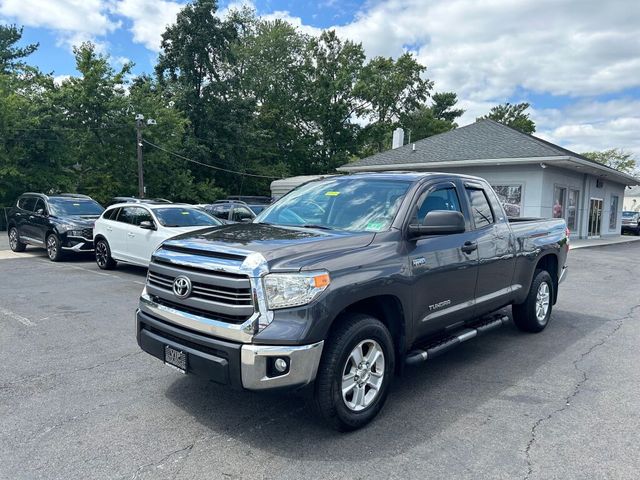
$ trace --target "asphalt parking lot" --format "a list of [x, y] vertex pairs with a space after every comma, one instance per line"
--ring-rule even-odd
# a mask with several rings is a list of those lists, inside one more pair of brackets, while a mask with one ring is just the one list
[[570, 252], [570, 272], [548, 328], [539, 335], [522, 334], [512, 324], [408, 372], [396, 382], [386, 407], [374, 423], [360, 431], [341, 435], [325, 428], [310, 412], [303, 397], [230, 391], [178, 373], [138, 349], [135, 338], [133, 315], [147, 271], [126, 265], [109, 274], [98, 270], [90, 256], [55, 264], [46, 259], [44, 251], [30, 248], [20, 256], [8, 252], [4, 232], [0, 234], [0, 478], [91, 479], [288, 478], [631, 478], [637, 478], [640, 467], [640, 281], [640, 242]]

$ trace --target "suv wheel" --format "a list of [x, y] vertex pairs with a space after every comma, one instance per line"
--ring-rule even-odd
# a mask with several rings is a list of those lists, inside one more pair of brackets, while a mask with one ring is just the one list
[[367, 315], [357, 314], [345, 319], [325, 344], [326, 348], [320, 363], [315, 384], [314, 401], [316, 410], [332, 427], [340, 431], [354, 430], [362, 427], [371, 421], [381, 410], [386, 400], [394, 372], [395, 355], [392, 337], [383, 323], [376, 319]]
[[542, 331], [547, 325], [552, 312], [553, 296], [553, 283], [550, 275], [547, 271], [537, 269], [534, 274], [534, 278], [527, 299], [521, 304], [512, 306], [514, 324], [522, 331], [534, 333]]
[[47, 255], [50, 260], [54, 262], [61, 260], [62, 256], [62, 251], [59, 239], [56, 234], [52, 233], [47, 236], [46, 245]]
[[22, 252], [26, 250], [26, 245], [19, 240], [19, 236], [18, 231], [16, 227], [11, 227], [8, 234], [9, 238], [9, 244], [12, 251], [17, 252]]
[[110, 250], [108, 243], [105, 239], [101, 239], [96, 242], [95, 248], [96, 262], [99, 268], [105, 270], [109, 270], [115, 268], [117, 262], [111, 257]]

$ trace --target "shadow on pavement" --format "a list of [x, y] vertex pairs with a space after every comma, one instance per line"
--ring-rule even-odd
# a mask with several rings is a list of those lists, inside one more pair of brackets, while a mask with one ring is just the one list
[[[341, 461], [372, 459], [397, 455], [425, 442], [462, 416], [476, 412], [483, 403], [500, 396], [505, 389], [530, 376], [542, 365], [563, 352], [611, 319], [583, 315], [575, 312], [556, 310], [551, 324], [544, 332], [534, 335], [521, 333], [511, 324], [484, 337], [473, 340], [444, 355], [417, 367], [408, 368], [402, 377], [396, 379], [386, 406], [376, 420], [360, 431], [342, 434], [330, 430], [315, 417], [303, 395], [245, 392], [232, 390], [188, 376], [177, 379], [165, 393], [168, 399], [191, 415], [214, 435], [220, 435], [249, 444], [253, 447], [284, 458]], [[529, 395], [508, 398], [519, 403], [540, 403], [544, 401], [533, 393]], [[386, 438], [384, 442], [370, 442], [379, 436]], [[353, 445], [361, 445], [356, 452]]]

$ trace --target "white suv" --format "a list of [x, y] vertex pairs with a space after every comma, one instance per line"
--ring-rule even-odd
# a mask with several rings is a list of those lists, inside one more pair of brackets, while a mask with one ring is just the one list
[[94, 241], [97, 265], [102, 269], [113, 269], [119, 261], [147, 267], [152, 254], [163, 241], [174, 236], [200, 229], [222, 225], [222, 222], [205, 212], [190, 205], [169, 204], [135, 203], [111, 205], [94, 224]]

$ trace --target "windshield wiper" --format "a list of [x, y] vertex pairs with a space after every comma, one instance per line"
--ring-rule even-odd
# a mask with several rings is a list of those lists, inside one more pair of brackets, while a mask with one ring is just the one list
[[335, 230], [331, 227], [325, 226], [324, 225], [312, 224], [305, 224], [301, 225], [295, 225], [304, 228], [308, 228], [326, 230]]

